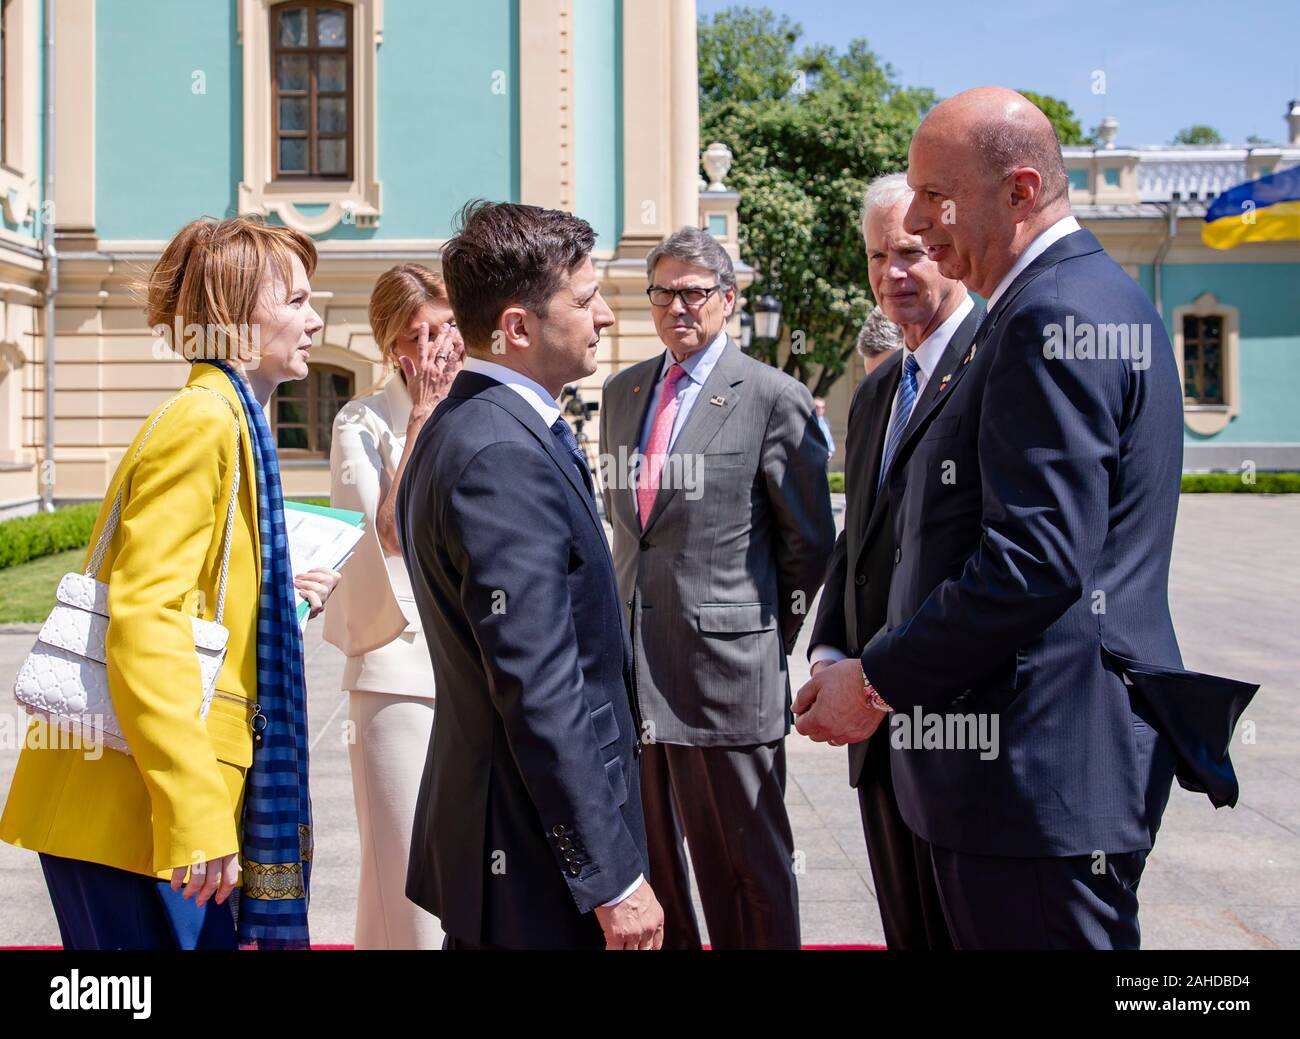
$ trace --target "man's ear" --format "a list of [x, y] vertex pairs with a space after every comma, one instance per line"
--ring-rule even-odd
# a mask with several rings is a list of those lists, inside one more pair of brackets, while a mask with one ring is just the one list
[[528, 310], [521, 306], [511, 306], [504, 309], [499, 319], [497, 332], [493, 339], [502, 341], [510, 350], [527, 350], [531, 344], [527, 324]]
[[722, 299], [725, 318], [729, 320], [733, 315], [736, 303], [737, 295], [737, 289], [733, 287], [723, 292]]
[[1042, 178], [1038, 171], [1030, 167], [1022, 167], [1015, 170], [1009, 177], [1010, 189], [1010, 205], [1016, 216], [1017, 222], [1021, 222], [1031, 215], [1041, 194], [1042, 188]]

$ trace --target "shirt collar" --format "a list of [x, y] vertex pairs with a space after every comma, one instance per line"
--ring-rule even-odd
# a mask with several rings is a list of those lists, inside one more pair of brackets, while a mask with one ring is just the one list
[[1040, 233], [1027, 247], [1001, 281], [988, 300], [987, 309], [991, 312], [999, 299], [1019, 275], [1039, 256], [1059, 240], [1069, 234], [1082, 229], [1075, 217], [1071, 215], [1062, 218]]
[[927, 381], [935, 369], [953, 335], [974, 306], [974, 301], [967, 292], [963, 300], [950, 316], [917, 346], [913, 354], [922, 373]]
[[561, 411], [555, 399], [546, 389], [529, 377], [511, 368], [476, 357], [467, 355], [464, 360], [462, 370], [474, 372], [492, 379], [510, 388], [521, 396], [537, 413], [548, 428], [560, 417]]
[[[727, 346], [728, 336], [724, 328], [707, 347], [693, 354], [680, 363], [685, 375], [702, 387]], [[658, 381], [662, 382], [671, 366], [677, 362], [671, 351], [666, 349]]]

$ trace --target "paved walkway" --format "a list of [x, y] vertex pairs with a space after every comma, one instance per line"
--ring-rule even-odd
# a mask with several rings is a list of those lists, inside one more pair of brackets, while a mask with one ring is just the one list
[[[1175, 788], [1162, 830], [1141, 885], [1144, 944], [1150, 948], [1300, 948], [1300, 711], [1296, 617], [1300, 594], [1300, 496], [1187, 495], [1182, 498], [1171, 581], [1174, 615], [1187, 667], [1261, 682], [1263, 687], [1244, 721], [1253, 723], [1253, 743], [1238, 738], [1233, 754], [1244, 792], [1238, 808], [1216, 812], [1205, 799]], [[883, 939], [853, 790], [847, 786], [845, 752], [790, 737], [788, 805], [798, 849], [803, 852], [807, 872], [799, 879], [804, 939], [807, 944], [882, 943]], [[347, 711], [339, 686], [343, 658], [320, 640], [320, 623], [312, 622], [308, 635], [309, 712], [313, 744], [312, 783], [317, 830], [312, 913], [313, 938], [320, 944], [352, 943], [358, 849], [349, 765], [343, 734]], [[0, 945], [56, 944], [59, 938], [35, 856], [0, 843]], [[0, 797], [7, 790], [17, 752], [13, 736], [20, 715], [7, 690], [33, 635], [0, 633]], [[804, 644], [793, 661], [795, 687], [807, 679]]]

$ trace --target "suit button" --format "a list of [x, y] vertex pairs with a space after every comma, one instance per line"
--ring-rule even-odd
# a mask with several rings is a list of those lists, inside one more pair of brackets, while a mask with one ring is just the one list
[[630, 599], [626, 601], [626, 608], [630, 610], [633, 608], [633, 600]]
[[650, 546], [649, 542], [643, 539], [641, 540], [639, 545], [640, 551], [644, 552], [649, 550]]
[[570, 865], [568, 871], [571, 876], [576, 877], [580, 875], [581, 871], [581, 867], [575, 863]]
[[557, 824], [552, 828], [552, 834], [557, 837], [563, 837], [567, 833], [566, 829], [563, 825]]
[[859, 587], [863, 586], [868, 582], [864, 574], [858, 573], [855, 578], [855, 584]]
[[572, 842], [567, 838], [563, 838], [559, 840], [558, 845], [560, 851], [567, 854], [571, 852], [573, 847]]
[[901, 548], [896, 548], [894, 558], [894, 563], [897, 564], [901, 561]]

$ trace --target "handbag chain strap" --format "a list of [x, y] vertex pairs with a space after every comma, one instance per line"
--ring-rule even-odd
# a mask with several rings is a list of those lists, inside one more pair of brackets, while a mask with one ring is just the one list
[[[190, 392], [201, 391], [214, 395], [229, 408], [235, 420], [234, 437], [234, 471], [223, 538], [223, 551], [215, 618], [218, 624], [222, 623], [227, 584], [233, 524], [241, 475], [240, 462], [241, 449], [238, 412], [225, 396], [209, 387], [193, 386], [182, 390], [160, 410], [148, 427], [132, 459], [132, 465], [136, 462], [154, 428], [173, 404]], [[113, 501], [110, 511], [85, 572], [85, 576], [97, 578], [105, 554], [119, 524], [123, 489], [125, 484], [124, 478]]]

